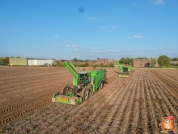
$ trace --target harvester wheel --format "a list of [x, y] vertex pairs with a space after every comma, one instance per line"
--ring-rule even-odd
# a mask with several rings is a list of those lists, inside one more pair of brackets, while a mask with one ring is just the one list
[[103, 81], [102, 83], [101, 81], [100, 88], [101, 89], [103, 89], [104, 85]]
[[69, 86], [67, 86], [63, 88], [62, 93], [64, 95], [71, 91], [71, 87]]
[[89, 89], [88, 88], [84, 88], [82, 91], [82, 95], [83, 101], [87, 100], [89, 97]]

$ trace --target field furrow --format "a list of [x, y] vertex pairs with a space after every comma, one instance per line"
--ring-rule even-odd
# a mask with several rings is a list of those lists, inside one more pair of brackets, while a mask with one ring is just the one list
[[[4, 134], [15, 133], [27, 133], [31, 134], [42, 133], [52, 133], [71, 134], [75, 133], [80, 134], [90, 133], [113, 134], [152, 134], [160, 133], [161, 129], [159, 125], [164, 117], [171, 115], [175, 117], [177, 124], [178, 120], [178, 85], [177, 81], [178, 79], [177, 70], [155, 69], [135, 69], [129, 78], [119, 78], [118, 76], [119, 68], [106, 68], [107, 72], [108, 83], [104, 85], [104, 88], [99, 90], [91, 96], [90, 96], [88, 100], [77, 106], [58, 103], [52, 103], [51, 99], [54, 92], [59, 92], [68, 84], [72, 85], [72, 80], [74, 77], [70, 72], [70, 71], [63, 67], [60, 68], [46, 67], [3, 67], [0, 72], [4, 77], [0, 77], [0, 129]], [[77, 70], [81, 70], [84, 68], [80, 68]]]

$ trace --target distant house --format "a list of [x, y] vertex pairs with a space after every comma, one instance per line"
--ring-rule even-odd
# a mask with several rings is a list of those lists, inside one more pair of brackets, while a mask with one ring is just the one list
[[170, 64], [174, 65], [178, 65], [178, 61], [170, 61]]
[[89, 65], [93, 65], [97, 63], [96, 62], [95, 60], [89, 60], [88, 63]]
[[109, 65], [110, 63], [115, 64], [116, 60], [112, 59], [99, 59], [98, 57], [97, 62], [97, 64], [100, 65], [101, 64], [105, 65]]
[[97, 64], [100, 65], [101, 64], [106, 65], [107, 61], [107, 59], [99, 59], [98, 57], [97, 62]]
[[148, 67], [149, 65], [149, 59], [133, 59], [133, 67]]
[[67, 60], [58, 60], [58, 63], [62, 63], [66, 61], [69, 61]]

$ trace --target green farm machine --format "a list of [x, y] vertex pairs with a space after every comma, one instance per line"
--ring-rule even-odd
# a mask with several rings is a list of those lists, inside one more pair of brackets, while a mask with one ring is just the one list
[[74, 76], [75, 77], [73, 80], [73, 85], [72, 87], [68, 85], [64, 87], [61, 93], [54, 93], [53, 96], [52, 101], [54, 102], [58, 102], [67, 104], [71, 104], [76, 105], [81, 103], [89, 98], [89, 96], [94, 94], [99, 88], [102, 89], [104, 85], [107, 81], [106, 74], [106, 70], [104, 69], [99, 69], [90, 71], [86, 71], [84, 70], [80, 72], [77, 72], [74, 65], [73, 66], [72, 62], [64, 62], [63, 64], [67, 67]]
[[129, 77], [131, 75], [132, 71], [132, 66], [125, 67], [121, 66], [119, 62], [117, 60], [116, 63], [118, 66], [120, 70], [120, 72], [119, 77], [124, 78]]

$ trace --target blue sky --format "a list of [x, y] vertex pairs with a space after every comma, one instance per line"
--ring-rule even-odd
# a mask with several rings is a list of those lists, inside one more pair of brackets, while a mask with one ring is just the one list
[[85, 59], [95, 60], [98, 58], [119, 59], [123, 57], [137, 58], [138, 57], [157, 58], [164, 54], [171, 58], [178, 57], [178, 0], [100, 0], [0, 0], [0, 57], [11, 56], [17, 57], [18, 56], [22, 57], [56, 59], [66, 59], [70, 60], [74, 58], [86, 60]]

